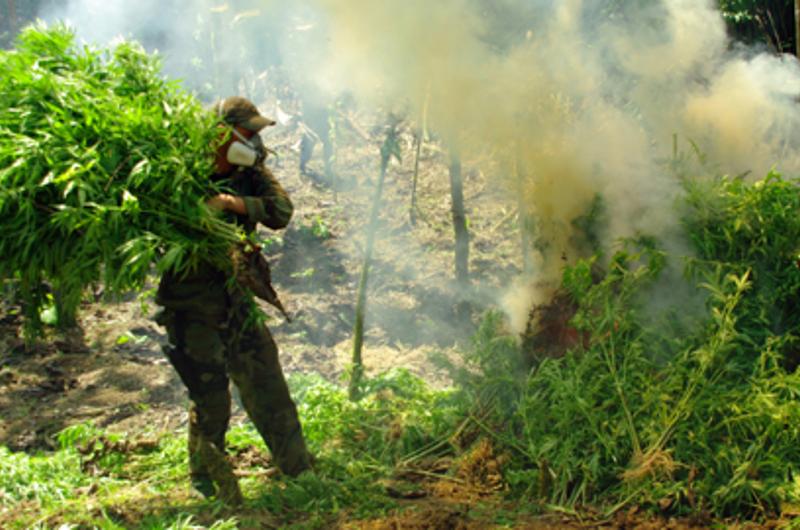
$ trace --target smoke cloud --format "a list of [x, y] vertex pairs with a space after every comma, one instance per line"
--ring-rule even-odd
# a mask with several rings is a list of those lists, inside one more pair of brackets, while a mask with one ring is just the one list
[[[673, 137], [694, 142], [723, 173], [763, 175], [774, 165], [791, 175], [798, 171], [800, 69], [795, 59], [755, 53], [732, 46], [714, 1], [666, 0], [659, 2], [615, 2], [506, 0], [493, 12], [486, 7], [491, 3], [463, 0], [372, 2], [368, 0], [318, 0], [329, 19], [331, 42], [327, 78], [344, 80], [342, 88], [355, 92], [361, 101], [405, 103], [418, 121], [428, 100], [428, 121], [451, 147], [524, 198], [522, 205], [536, 221], [537, 235], [546, 250], [539, 253], [533, 271], [537, 288], [516, 289], [507, 298], [507, 307], [520, 332], [532, 303], [542, 300], [539, 289], [558, 280], [563, 262], [580, 254], [573, 241], [573, 220], [586, 213], [598, 193], [605, 200], [609, 225], [601, 240], [607, 250], [620, 238], [642, 233], [659, 236], [665, 245], [686, 254], [673, 208], [680, 186], [662, 162], [672, 151]], [[509, 26], [517, 30], [509, 39]]]
[[565, 256], [571, 261], [583, 252], [574, 239], [574, 219], [586, 214], [598, 194], [604, 199], [607, 222], [599, 238], [607, 250], [619, 239], [641, 233], [655, 235], [669, 248], [686, 253], [673, 207], [680, 185], [662, 161], [671, 155], [675, 134], [683, 151], [693, 141], [720, 172], [761, 177], [772, 167], [793, 176], [800, 168], [800, 115], [796, 99], [800, 91], [800, 70], [797, 59], [757, 53], [731, 43], [713, 0], [614, 1], [610, 0], [383, 0], [298, 0], [289, 4], [255, 0], [241, 3], [247, 14], [232, 27], [218, 27], [212, 44], [197, 41], [198, 28], [215, 24], [215, 12], [226, 7], [205, 1], [194, 2], [190, 14], [180, 1], [144, 0], [135, 5], [120, 1], [74, 0], [62, 11], [50, 11], [51, 17], [69, 19], [88, 40], [106, 41], [119, 33], [149, 40], [166, 54], [168, 71], [201, 86], [220, 73], [208, 71], [214, 55], [229, 58], [225, 79], [235, 80], [266, 64], [284, 64], [303, 91], [323, 100], [348, 92], [363, 106], [403, 110], [420, 124], [424, 120], [462, 159], [496, 180], [534, 221], [540, 249], [534, 256], [533, 277], [509, 295], [508, 308], [517, 327], [523, 327], [532, 303], [542, 300], [542, 290], [558, 280]]

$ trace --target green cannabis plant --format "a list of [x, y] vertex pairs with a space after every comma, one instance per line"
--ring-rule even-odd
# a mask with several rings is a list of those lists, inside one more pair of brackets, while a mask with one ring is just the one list
[[55, 291], [60, 321], [72, 319], [87, 285], [101, 282], [111, 294], [142, 287], [150, 273], [171, 268], [182, 272], [204, 260], [225, 264], [229, 246], [239, 238], [238, 230], [208, 209], [204, 201], [216, 186], [211, 182], [214, 143], [218, 137], [214, 117], [205, 112], [194, 97], [160, 75], [159, 60], [134, 43], [124, 42], [109, 50], [78, 46], [71, 31], [61, 26], [50, 28], [42, 26], [25, 28], [12, 50], [0, 51], [0, 231], [0, 280], [16, 282], [25, 310], [27, 339], [33, 338], [40, 324], [40, 312], [47, 299], [46, 286]]
[[800, 365], [800, 347], [795, 336], [800, 325], [800, 300], [798, 294], [800, 286], [800, 189], [797, 183], [771, 171], [763, 180], [749, 182], [742, 178], [721, 177], [716, 179], [686, 181], [686, 209], [684, 216], [686, 226], [697, 253], [690, 266], [694, 273], [720, 268], [726, 273], [740, 275], [749, 270], [752, 278], [752, 289], [737, 311], [742, 330], [754, 345], [763, 348], [777, 336], [781, 338], [781, 356], [788, 369]]
[[[796, 310], [800, 275], [796, 262], [800, 228], [798, 187], [795, 182], [773, 173], [757, 182], [725, 177], [686, 180], [682, 211], [687, 238], [695, 246], [692, 256], [667, 256], [653, 238], [641, 237], [624, 241], [606, 262], [599, 257], [583, 260], [565, 269], [561, 286], [579, 307], [570, 324], [583, 337], [561, 358], [545, 358], [528, 370], [512, 360], [520, 356], [493, 317], [488, 318], [465, 368], [455, 374], [472, 402], [470, 411], [490, 411], [482, 421], [486, 435], [511, 455], [504, 473], [511, 495], [569, 509], [591, 504], [609, 515], [632, 504], [661, 513], [725, 516], [774, 517], [800, 500], [800, 446], [800, 379], [797, 338], [800, 327]], [[698, 299], [661, 299], [665, 287], [672, 292], [682, 280]], [[665, 272], [683, 257], [687, 271], [683, 280]]]

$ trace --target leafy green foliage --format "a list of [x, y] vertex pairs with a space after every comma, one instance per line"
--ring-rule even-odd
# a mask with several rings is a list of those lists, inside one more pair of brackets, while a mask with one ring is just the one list
[[88, 483], [89, 478], [81, 475], [80, 470], [80, 461], [77, 454], [71, 452], [60, 453], [56, 456], [30, 456], [19, 453], [13, 453], [4, 447], [0, 447], [0, 489], [3, 493], [3, 504], [7, 506], [23, 501], [57, 502], [68, 496], [72, 490]]
[[[366, 457], [374, 465], [388, 465], [449, 434], [459, 410], [452, 392], [429, 390], [423, 381], [404, 370], [396, 370], [372, 379], [364, 379], [360, 390], [362, 398], [358, 403], [348, 400], [341, 390], [317, 377], [293, 378], [293, 394], [300, 404], [299, 408], [303, 421], [304, 433], [312, 452], [319, 454], [346, 452]], [[337, 418], [332, 424], [331, 418]]]
[[323, 241], [331, 238], [332, 236], [330, 228], [324, 219], [319, 215], [315, 215], [310, 221], [299, 226], [298, 230], [300, 234], [300, 236], [309, 241]]
[[579, 306], [571, 323], [585, 339], [562, 358], [546, 359], [525, 376], [506, 358], [513, 353], [498, 326], [482, 340], [462, 373], [462, 384], [491, 415], [484, 423], [496, 442], [514, 455], [505, 471], [512, 494], [566, 506], [591, 504], [605, 506], [610, 513], [632, 502], [675, 513], [711, 512], [717, 515], [779, 513], [782, 503], [796, 503], [800, 497], [797, 479], [800, 464], [798, 391], [796, 298], [800, 273], [795, 263], [800, 230], [798, 185], [773, 173], [755, 183], [729, 178], [686, 181], [685, 226], [698, 252], [689, 262], [687, 281], [706, 293], [705, 311], [697, 310], [694, 327], [671, 327], [652, 321], [645, 306], [659, 303], [657, 286], [667, 258], [648, 238], [626, 241], [602, 268], [606, 271], [598, 278], [596, 259], [581, 261], [565, 270], [562, 284]]
[[235, 227], [222, 221], [205, 206], [204, 199], [213, 188], [211, 155], [216, 135], [213, 116], [207, 116], [194, 98], [160, 76], [158, 60], [133, 43], [123, 43], [110, 50], [78, 49], [70, 32], [62, 27], [47, 29], [40, 27], [23, 30], [14, 50], [0, 52], [0, 153], [0, 228], [5, 236], [0, 241], [0, 278], [18, 280], [27, 308], [28, 324], [35, 328], [45, 299], [41, 284], [48, 281], [57, 292], [63, 311], [68, 313], [77, 307], [85, 285], [102, 280], [111, 293], [141, 288], [154, 263], [159, 271], [171, 268], [181, 271], [197, 265], [202, 259], [225, 263], [228, 246], [239, 238]]
[[776, 173], [770, 173], [765, 179], [752, 183], [739, 179], [721, 178], [710, 182], [694, 181], [686, 183], [688, 210], [685, 215], [687, 228], [698, 254], [691, 267], [694, 272], [718, 270], [724, 273], [742, 275], [749, 271], [752, 278], [752, 290], [740, 305], [736, 312], [740, 328], [757, 351], [766, 347], [780, 337], [780, 352], [791, 367], [800, 363], [796, 333], [800, 320], [797, 294], [800, 287], [800, 220], [797, 214], [800, 208], [800, 190], [796, 182], [784, 179]]
[[757, 19], [759, 15], [768, 12], [780, 13], [789, 10], [793, 9], [793, 0], [719, 0], [719, 7], [725, 19], [736, 24], [740, 24], [746, 22], [751, 22]]

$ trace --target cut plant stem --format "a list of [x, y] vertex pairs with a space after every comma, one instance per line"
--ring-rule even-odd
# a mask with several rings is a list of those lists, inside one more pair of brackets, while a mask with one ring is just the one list
[[366, 293], [370, 263], [374, 248], [377, 224], [386, 172], [390, 161], [393, 156], [399, 159], [399, 147], [397, 135], [397, 121], [392, 119], [387, 131], [386, 138], [381, 148], [381, 158], [380, 173], [373, 198], [367, 233], [367, 239], [363, 264], [359, 282], [355, 316], [352, 364], [352, 370], [349, 387], [349, 399], [356, 401], [359, 397], [359, 387], [364, 372], [362, 355], [364, 326], [364, 317], [367, 300]]
[[417, 219], [417, 189], [419, 170], [419, 163], [421, 152], [421, 146], [428, 133], [427, 125], [428, 113], [430, 101], [430, 85], [426, 90], [422, 115], [422, 122], [417, 129], [415, 141], [415, 158], [410, 210], [409, 215], [410, 225], [415, 226]]

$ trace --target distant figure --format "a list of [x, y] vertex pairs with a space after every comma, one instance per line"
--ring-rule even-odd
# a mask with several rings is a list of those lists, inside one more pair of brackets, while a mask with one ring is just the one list
[[[298, 417], [279, 363], [277, 347], [268, 329], [252, 317], [252, 298], [229, 280], [229, 275], [210, 264], [203, 264], [187, 275], [164, 274], [159, 285], [157, 301], [163, 308], [156, 320], [167, 328], [169, 341], [164, 351], [189, 391], [190, 405], [189, 438], [189, 466], [193, 486], [205, 496], [215, 495], [226, 503], [237, 504], [242, 501], [241, 491], [225, 454], [225, 434], [229, 424], [231, 403], [229, 377], [238, 388], [244, 408], [269, 448], [278, 467], [287, 475], [297, 475], [311, 466]], [[224, 180], [231, 193], [216, 194], [207, 204], [225, 212], [229, 221], [237, 224], [250, 234], [258, 222], [274, 230], [286, 227], [293, 213], [293, 206], [286, 192], [263, 163], [267, 151], [260, 142], [259, 130], [275, 122], [261, 115], [248, 99], [233, 96], [220, 102], [217, 109], [230, 133], [230, 139], [218, 148], [214, 180]]]
[[303, 104], [303, 133], [300, 145], [299, 167], [301, 174], [320, 180], [320, 176], [308, 168], [308, 164], [312, 157], [316, 144], [321, 141], [323, 147], [322, 152], [324, 167], [324, 173], [321, 180], [329, 185], [334, 184], [335, 176], [333, 167], [334, 161], [334, 152], [331, 134], [331, 118], [329, 108], [316, 102], [305, 100]]

